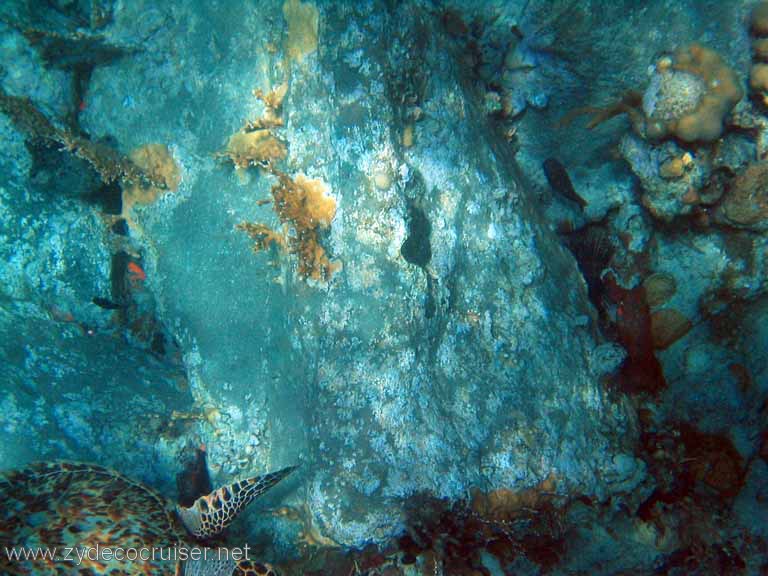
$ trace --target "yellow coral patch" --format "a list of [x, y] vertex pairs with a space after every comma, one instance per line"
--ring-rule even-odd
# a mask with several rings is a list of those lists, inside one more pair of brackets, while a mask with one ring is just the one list
[[264, 103], [265, 107], [263, 116], [255, 121], [248, 122], [246, 126], [246, 131], [268, 128], [282, 127], [284, 123], [279, 113], [284, 98], [288, 90], [288, 82], [284, 83], [265, 94], [260, 88], [253, 91], [254, 96]]
[[138, 167], [142, 169], [153, 182], [162, 182], [168, 190], [176, 191], [181, 180], [181, 175], [180, 170], [167, 147], [162, 144], [147, 144], [136, 149], [130, 153], [129, 157]]
[[663, 163], [659, 168], [659, 175], [665, 179], [676, 179], [681, 177], [685, 172], [685, 166], [682, 157], [674, 157]]
[[288, 26], [288, 32], [285, 44], [286, 53], [291, 58], [301, 62], [303, 57], [315, 51], [318, 43], [318, 34], [319, 14], [315, 5], [309, 2], [303, 3], [298, 0], [286, 0], [283, 6], [283, 14]]
[[269, 130], [262, 129], [249, 132], [239, 132], [230, 137], [225, 153], [237, 167], [243, 169], [253, 165], [267, 165], [276, 160], [285, 158], [287, 152], [284, 144], [272, 135]]
[[321, 229], [329, 227], [336, 213], [336, 203], [334, 199], [326, 195], [328, 191], [327, 185], [320, 180], [311, 180], [300, 174], [294, 179], [280, 172], [275, 172], [279, 180], [272, 189], [275, 209], [281, 222], [292, 225], [295, 234], [290, 240], [292, 252], [296, 253], [299, 258], [298, 272], [301, 277], [327, 281], [339, 266], [329, 260], [324, 249], [319, 243], [319, 233]]
[[129, 156], [132, 162], [144, 172], [149, 180], [157, 185], [143, 185], [139, 182], [132, 182], [125, 185], [122, 191], [122, 216], [131, 227], [137, 228], [136, 224], [131, 217], [131, 210], [136, 205], [146, 205], [154, 202], [165, 193], [176, 191], [181, 180], [181, 172], [167, 147], [162, 144], [148, 144], [135, 149]]

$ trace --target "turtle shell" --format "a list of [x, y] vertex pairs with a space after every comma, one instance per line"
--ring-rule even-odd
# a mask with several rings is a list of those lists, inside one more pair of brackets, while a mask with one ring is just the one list
[[[16, 575], [49, 575], [76, 574], [82, 576], [109, 575], [114, 576], [145, 575], [170, 576], [176, 574], [181, 562], [170, 554], [186, 543], [186, 534], [177, 517], [173, 505], [153, 490], [110, 469], [88, 464], [58, 462], [34, 464], [26, 468], [0, 475], [0, 573]], [[142, 557], [117, 559], [104, 553], [105, 549], [119, 548], [129, 555], [135, 549]], [[101, 553], [96, 555], [97, 546]]]

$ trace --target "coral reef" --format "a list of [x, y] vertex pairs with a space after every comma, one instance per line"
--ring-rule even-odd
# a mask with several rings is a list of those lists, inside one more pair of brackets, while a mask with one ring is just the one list
[[138, 227], [131, 214], [132, 209], [137, 205], [146, 205], [154, 202], [165, 193], [176, 191], [181, 181], [181, 171], [167, 147], [162, 144], [147, 144], [132, 151], [129, 156], [132, 163], [140, 169], [150, 182], [138, 181], [124, 182], [122, 189], [122, 216], [130, 226], [136, 229]]
[[287, 151], [284, 143], [273, 136], [268, 129], [258, 129], [250, 132], [242, 131], [231, 136], [224, 152], [220, 154], [229, 158], [238, 169], [246, 169], [251, 166], [267, 167], [275, 161], [285, 159]]
[[258, 223], [243, 222], [236, 225], [236, 229], [240, 230], [246, 233], [254, 242], [252, 249], [257, 253], [265, 250], [269, 250], [272, 245], [282, 248], [286, 248], [286, 243], [285, 239], [282, 235], [275, 232], [266, 225]]
[[643, 96], [643, 110], [645, 115], [647, 136], [652, 139], [660, 139], [672, 135], [686, 142], [712, 142], [722, 135], [724, 118], [742, 97], [743, 93], [737, 75], [714, 50], [698, 44], [693, 44], [688, 47], [677, 50], [672, 57], [663, 57], [656, 63], [655, 72]]
[[286, 0], [283, 5], [283, 14], [288, 26], [287, 35], [285, 41], [285, 52], [288, 57], [301, 63], [303, 58], [317, 49], [319, 16], [317, 8], [310, 2], [303, 3], [299, 0]]
[[743, 97], [743, 91], [736, 73], [715, 51], [700, 44], [692, 44], [688, 47], [676, 50], [672, 56], [663, 56], [656, 62], [650, 82], [639, 100], [638, 93], [630, 91], [617, 102], [604, 108], [589, 107], [574, 109], [563, 117], [561, 124], [566, 126], [577, 116], [590, 113], [592, 117], [587, 126], [591, 129], [611, 118], [625, 113], [629, 115], [636, 129], [646, 138], [656, 141], [671, 137], [677, 138], [684, 142], [713, 142], [721, 136], [725, 117]]
[[321, 281], [328, 281], [341, 264], [330, 261], [324, 249], [319, 243], [321, 231], [330, 227], [336, 211], [336, 202], [332, 197], [327, 196], [328, 186], [320, 180], [311, 180], [300, 174], [293, 179], [281, 172], [275, 171], [278, 181], [271, 190], [274, 200], [274, 208], [281, 222], [292, 226], [293, 234], [288, 239], [290, 250], [298, 256], [298, 272], [301, 277]]
[[768, 231], [768, 162], [762, 161], [750, 165], [734, 178], [726, 188], [722, 201], [714, 212], [713, 216], [715, 221], [731, 226], [758, 231]]

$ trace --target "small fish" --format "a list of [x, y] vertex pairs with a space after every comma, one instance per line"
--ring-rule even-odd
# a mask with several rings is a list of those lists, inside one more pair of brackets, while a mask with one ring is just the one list
[[129, 274], [130, 280], [133, 282], [138, 282], [146, 280], [147, 277], [145, 271], [137, 264], [133, 262], [129, 262], [127, 267]]
[[95, 297], [92, 299], [92, 303], [104, 309], [109, 310], [115, 310], [125, 308], [125, 305], [119, 304], [112, 301], [108, 299], [99, 297]]
[[582, 209], [587, 206], [587, 202], [575, 191], [570, 178], [565, 168], [561, 162], [553, 158], [548, 158], [542, 164], [548, 182], [554, 191], [566, 198], [579, 204]]

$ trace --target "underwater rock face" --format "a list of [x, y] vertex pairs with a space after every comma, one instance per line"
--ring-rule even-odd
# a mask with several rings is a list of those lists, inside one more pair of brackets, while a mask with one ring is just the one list
[[[490, 133], [472, 86], [462, 77], [453, 45], [438, 21], [416, 4], [394, 7], [384, 2], [324, 5], [320, 10], [322, 36], [314, 44], [295, 37], [302, 30], [317, 31], [317, 9], [283, 10], [282, 2], [244, 3], [223, 10], [189, 1], [158, 8], [154, 3], [134, 2], [118, 6], [107, 39], [144, 48], [94, 72], [80, 122], [94, 138], [110, 134], [124, 152], [150, 144], [164, 145], [180, 168], [181, 181], [175, 193], [159, 195], [154, 203], [133, 205], [130, 234], [145, 253], [136, 281], [145, 282], [157, 300], [159, 317], [179, 344], [195, 405], [186, 406], [188, 392], [173, 390], [173, 369], [135, 351], [122, 357], [113, 348], [118, 340], [102, 333], [104, 341], [72, 336], [72, 385], [90, 364], [94, 383], [119, 366], [121, 384], [136, 371], [142, 383], [133, 398], [98, 416], [120, 431], [154, 412], [189, 420], [206, 446], [214, 483], [303, 460], [302, 487], [286, 499], [295, 509], [307, 509], [315, 533], [349, 547], [385, 539], [403, 529], [405, 499], [420, 492], [458, 500], [472, 488], [523, 490], [548, 481], [558, 492], [599, 495], [632, 489], [645, 473], [630, 454], [633, 435], [623, 406], [612, 401], [601, 384], [586, 289], [573, 260], [540, 220], [509, 153]], [[214, 159], [246, 119], [257, 117], [261, 107], [251, 90], [267, 91], [289, 81], [278, 136], [287, 143], [287, 157], [275, 156], [280, 171], [323, 181], [336, 204], [335, 219], [319, 241], [341, 267], [325, 282], [302, 279], [294, 255], [275, 250], [253, 254], [237, 223], [256, 220], [278, 228], [273, 209], [257, 202], [268, 198], [276, 177], [253, 166], [241, 171]], [[92, 420], [90, 392], [80, 390], [58, 403], [62, 429], [79, 433], [70, 456], [93, 460], [102, 437], [78, 430], [77, 422]], [[141, 454], [131, 433], [116, 433], [107, 444], [113, 455], [131, 454], [119, 469], [124, 472]], [[157, 443], [166, 483], [174, 477], [167, 463], [178, 447], [171, 438]], [[100, 253], [85, 260], [107, 266], [107, 251], [95, 235], [78, 243]], [[281, 17], [307, 18], [288, 25], [287, 60], [273, 47], [281, 42]], [[163, 421], [139, 429], [150, 437], [163, 431]], [[94, 295], [85, 288], [74, 300], [82, 305]], [[104, 386], [118, 399], [127, 388]], [[30, 374], [16, 374], [20, 386]]]
[[[440, 497], [461, 498], [470, 487], [525, 489], [552, 475], [559, 490], [599, 494], [624, 487], [637, 472], [612, 464], [629, 436], [623, 408], [610, 402], [587, 363], [593, 347], [584, 287], [573, 262], [542, 225], [515, 177], [513, 160], [489, 138], [483, 112], [475, 109], [440, 24], [415, 6], [392, 9], [377, 2], [323, 6], [321, 47], [289, 62], [265, 49], [275, 33], [264, 17], [281, 18], [281, 3], [272, 2], [256, 11], [244, 5], [226, 15], [175, 5], [175, 19], [207, 24], [157, 32], [152, 50], [95, 73], [91, 90], [99, 96], [86, 116], [91, 130], [109, 132], [125, 143], [166, 142], [183, 168], [182, 186], [165, 204], [138, 216], [149, 250], [160, 307], [183, 350], [196, 404], [210, 416], [200, 427], [216, 483], [244, 472], [304, 460], [305, 500], [318, 533], [343, 545], [382, 541], [400, 530], [404, 521], [403, 500], [423, 490]], [[280, 170], [323, 180], [337, 205], [336, 217], [321, 242], [343, 267], [324, 284], [298, 278], [294, 256], [277, 251], [252, 254], [246, 237], [234, 227], [243, 220], [276, 223], [271, 208], [256, 203], [268, 198], [275, 177], [253, 167], [245, 175], [210, 159], [244, 120], [259, 115], [252, 89], [269, 90], [289, 79], [279, 137], [287, 142], [288, 156]], [[188, 83], [153, 89], [150, 57], [172, 70], [184, 68]], [[115, 114], [127, 87], [136, 86], [138, 73], [150, 77], [132, 95], [134, 109]], [[200, 50], [202, 33], [228, 39], [218, 53]], [[154, 119], [152, 124], [136, 125], [139, 113]], [[115, 19], [125, 28], [133, 21], [127, 13]], [[422, 110], [417, 122], [408, 113], [415, 105]]]

